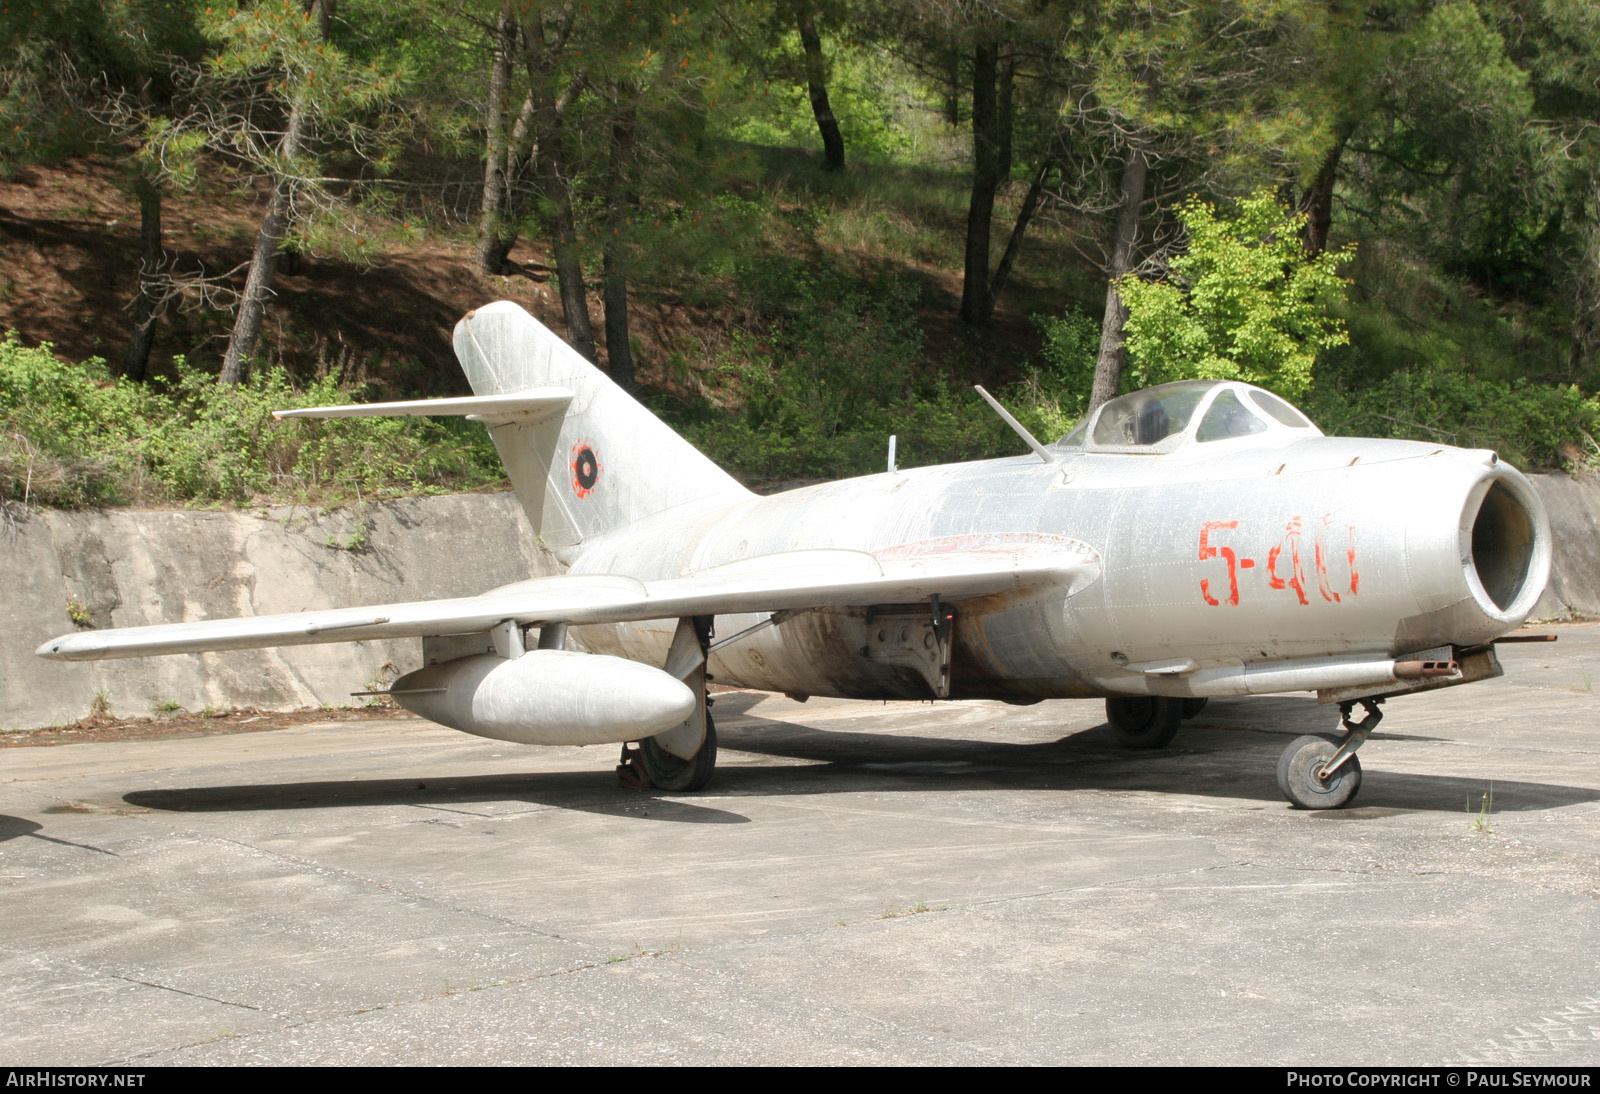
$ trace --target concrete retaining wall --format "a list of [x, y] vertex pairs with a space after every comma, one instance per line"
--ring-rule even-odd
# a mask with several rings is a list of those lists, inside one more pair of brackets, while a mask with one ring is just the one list
[[0, 728], [24, 728], [69, 723], [89, 713], [99, 695], [117, 716], [146, 716], [160, 704], [175, 703], [188, 710], [244, 706], [279, 709], [357, 702], [349, 694], [421, 664], [417, 640], [343, 643], [221, 654], [79, 663], [46, 662], [32, 653], [45, 639], [74, 630], [73, 613], [94, 627], [127, 626], [469, 595], [506, 583], [555, 572], [555, 564], [535, 549], [533, 533], [513, 495], [503, 494], [402, 499], [322, 515], [299, 507], [222, 512], [124, 510], [32, 513], [0, 525]]
[[1555, 473], [1529, 476], [1547, 509], [1555, 545], [1551, 577], [1545, 593], [1535, 608], [1532, 618], [1539, 620], [1571, 618], [1600, 619], [1600, 476], [1590, 475], [1575, 477]]
[[[142, 717], [166, 702], [191, 710], [240, 706], [281, 709], [352, 702], [350, 691], [384, 683], [421, 662], [416, 640], [333, 644], [211, 655], [65, 664], [39, 660], [32, 652], [42, 641], [75, 628], [68, 607], [95, 627], [124, 626], [470, 595], [513, 581], [556, 572], [554, 561], [536, 550], [531, 530], [513, 496], [502, 494], [406, 499], [323, 515], [292, 507], [244, 512], [144, 511], [38, 512], [0, 526], [0, 728], [27, 728], [72, 722], [89, 713], [99, 695], [113, 714]], [[1552, 582], [1534, 613], [1535, 619], [1600, 618], [1600, 477], [1532, 476], [1549, 509], [1556, 545]]]

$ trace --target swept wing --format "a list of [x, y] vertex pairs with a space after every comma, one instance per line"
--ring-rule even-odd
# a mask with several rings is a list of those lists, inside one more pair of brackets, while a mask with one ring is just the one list
[[1091, 547], [1064, 537], [1031, 534], [955, 537], [902, 545], [876, 553], [843, 549], [819, 549], [776, 553], [733, 562], [674, 578], [644, 581], [621, 575], [571, 574], [524, 581], [473, 597], [82, 632], [51, 639], [36, 651], [43, 658], [73, 661], [478, 632], [511, 620], [523, 624], [592, 624], [690, 616], [918, 602], [937, 595], [949, 603], [988, 597], [1069, 596], [1099, 578], [1101, 560]]

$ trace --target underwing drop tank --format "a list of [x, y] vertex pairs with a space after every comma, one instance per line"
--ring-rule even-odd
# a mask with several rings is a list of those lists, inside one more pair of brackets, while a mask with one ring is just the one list
[[524, 744], [579, 745], [625, 742], [649, 737], [685, 722], [696, 709], [697, 699], [689, 687], [661, 669], [616, 657], [556, 650], [532, 650], [512, 661], [488, 653], [431, 665], [396, 679], [389, 693], [403, 707], [424, 718], [470, 734]]

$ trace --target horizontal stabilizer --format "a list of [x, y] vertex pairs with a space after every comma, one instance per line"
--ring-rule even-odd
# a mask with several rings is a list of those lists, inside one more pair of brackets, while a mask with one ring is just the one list
[[873, 554], [846, 550], [813, 550], [768, 554], [670, 579], [643, 581], [619, 575], [569, 574], [520, 582], [475, 597], [73, 633], [46, 642], [35, 651], [44, 658], [71, 661], [483, 632], [509, 620], [522, 624], [588, 624], [788, 610], [914, 603], [936, 595], [949, 602], [986, 597], [1071, 596], [1100, 577], [1100, 556], [1084, 543], [1062, 537], [1035, 535], [1023, 537], [963, 537], [910, 544]]
[[331, 406], [277, 411], [273, 412], [274, 418], [328, 418], [428, 416], [468, 416], [482, 420], [491, 425], [515, 421], [528, 424], [563, 415], [574, 396], [570, 389], [552, 386], [535, 388], [518, 393]]

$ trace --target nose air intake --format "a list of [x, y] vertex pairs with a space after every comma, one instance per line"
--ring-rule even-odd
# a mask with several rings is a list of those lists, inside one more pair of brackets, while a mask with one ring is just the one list
[[1545, 586], [1550, 565], [1549, 527], [1541, 502], [1521, 475], [1496, 474], [1488, 476], [1470, 492], [1462, 516], [1464, 574], [1478, 606], [1493, 619], [1515, 626], [1526, 617]]

